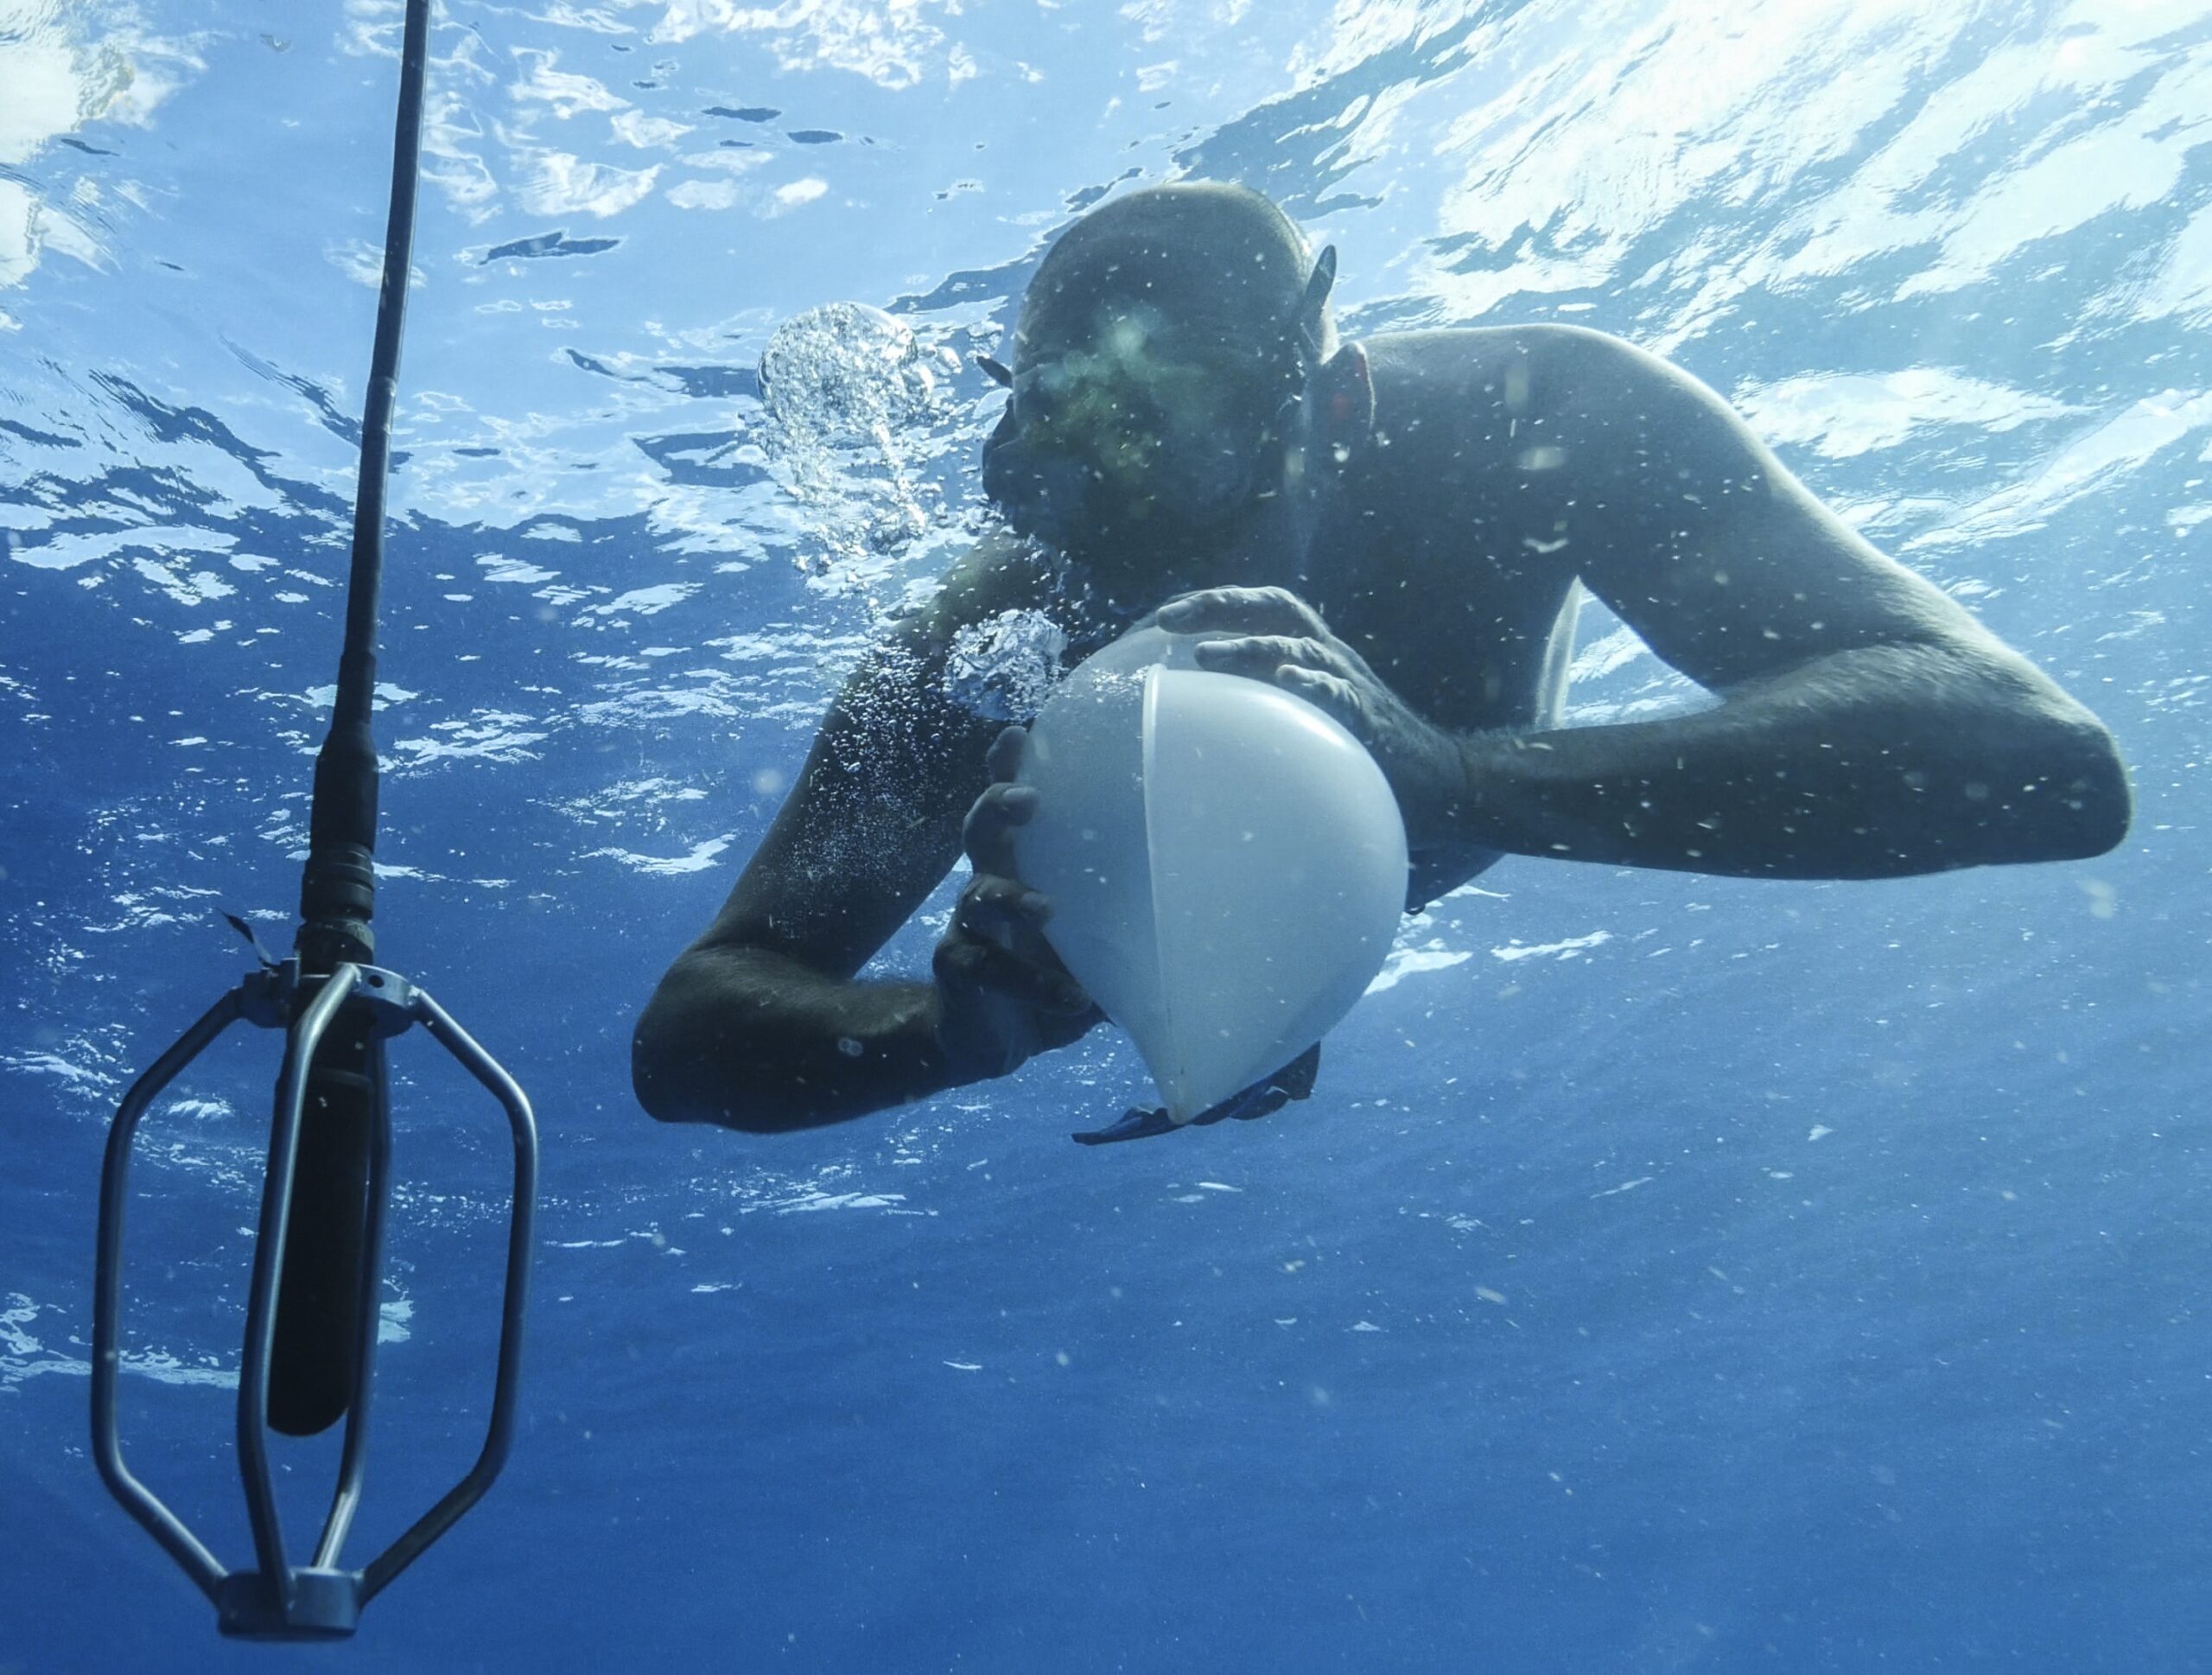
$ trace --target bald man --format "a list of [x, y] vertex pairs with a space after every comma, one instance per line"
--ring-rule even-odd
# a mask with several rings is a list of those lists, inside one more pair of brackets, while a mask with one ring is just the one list
[[[1033, 793], [1009, 784], [1020, 736], [959, 676], [955, 642], [1025, 613], [1051, 620], [1076, 661], [1141, 621], [1210, 635], [1205, 666], [1277, 685], [1333, 714], [1372, 751], [1405, 816], [1418, 908], [1508, 854], [1771, 879], [1869, 878], [2101, 854], [2126, 833], [2130, 792], [2112, 739], [2094, 717], [1939, 590], [1883, 556], [1812, 497], [1713, 392], [1665, 361], [1598, 332], [1548, 325], [1433, 330], [1340, 343], [1328, 303], [1335, 269], [1267, 199], [1236, 187], [1190, 182], [1132, 192], [1084, 215], [1048, 251], [1022, 301], [1008, 366], [986, 362], [1011, 398], [983, 453], [982, 485], [1007, 525], [954, 564], [930, 606], [892, 630], [835, 699], [798, 781], [712, 925], [676, 959], [636, 1027], [632, 1067], [638, 1099], [654, 1117], [770, 1132], [840, 1121], [997, 1075], [1081, 1037], [1101, 1016], [1043, 941], [1051, 903], [1013, 877], [1009, 831], [1033, 812]], [[1718, 703], [1666, 719], [1564, 729], [1558, 726], [1579, 589], [1586, 588]], [[855, 976], [948, 873], [965, 847], [973, 869], [925, 980], [861, 982]], [[1311, 1087], [1312, 1056], [1223, 1110], [1248, 1116]]]

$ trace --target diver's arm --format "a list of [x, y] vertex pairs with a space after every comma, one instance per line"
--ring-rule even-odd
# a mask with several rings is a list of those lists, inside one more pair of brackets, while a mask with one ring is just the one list
[[1934, 586], [1886, 558], [1812, 497], [1715, 395], [1670, 365], [1612, 340], [1575, 334], [1580, 365], [1564, 383], [1559, 422], [1569, 457], [1605, 462], [1603, 476], [1571, 473], [1578, 534], [1561, 558], [1665, 660], [1720, 697], [1718, 706], [1678, 717], [1593, 728], [1462, 737], [1441, 814], [1460, 839], [1520, 853], [1751, 876], [1866, 877], [2099, 855], [2121, 841], [2130, 819], [2130, 792], [2113, 739], [2093, 716]]
[[1535, 731], [1446, 732], [1414, 712], [1295, 598], [1229, 598], [1279, 589], [1220, 589], [1191, 597], [1185, 615], [1162, 616], [1177, 628], [1242, 628], [1253, 637], [1201, 646], [1201, 665], [1268, 680], [1311, 701], [1341, 721], [1376, 757], [1401, 806], [1410, 851], [1434, 876], [1416, 879], [1416, 902], [1503, 852], [1746, 876], [1845, 878], [1901, 876], [1978, 864], [2075, 858], [2106, 852], [2125, 836], [2130, 807], [2125, 773], [2102, 726], [2021, 659], [1967, 622], [1955, 631], [1850, 646], [1786, 665], [1722, 688], [1718, 706], [1657, 721]]
[[945, 875], [957, 852], [961, 813], [980, 787], [982, 739], [970, 740], [964, 774], [948, 751], [941, 761], [920, 761], [879, 723], [897, 708], [901, 681], [880, 654], [852, 679], [832, 708], [796, 786], [712, 925], [671, 966], [639, 1019], [633, 1036], [633, 1080], [639, 1101], [656, 1118], [770, 1132], [836, 1122], [941, 1090], [952, 1083], [936, 1045], [933, 988], [928, 982], [860, 983], [854, 976]]
[[[957, 922], [938, 950], [939, 981], [861, 982], [855, 974], [947, 874], [962, 849], [963, 821], [987, 786], [986, 753], [998, 728], [950, 701], [943, 683], [945, 649], [957, 624], [1006, 608], [1019, 597], [985, 554], [950, 575], [936, 606], [871, 655], [834, 703], [796, 786], [712, 925], [672, 964], [635, 1027], [632, 1080], [639, 1102], [656, 1118], [769, 1132], [836, 1123], [1012, 1068], [968, 1042], [990, 1029], [939, 1029], [949, 998], [959, 1026], [976, 989], [1009, 990], [1026, 972], [944, 968], [993, 955]], [[963, 896], [960, 920], [991, 913], [990, 893], [1007, 881], [979, 878]]]
[[840, 1122], [931, 1094], [956, 1084], [933, 1041], [933, 987], [925, 983], [863, 984], [830, 978], [794, 958], [757, 948], [703, 942], [686, 950], [667, 972], [635, 1028], [632, 1046], [633, 1086], [641, 1106], [661, 1121], [709, 1123], [750, 1132], [780, 1132]]
[[1201, 665], [1272, 681], [1332, 713], [1372, 751], [1397, 795], [1414, 856], [1475, 857], [1497, 851], [1752, 876], [1864, 877], [2094, 855], [2119, 843], [2130, 818], [2127, 782], [2111, 738], [2094, 717], [1937, 589], [1881, 555], [1810, 496], [1711, 392], [1664, 362], [1598, 333], [1533, 331], [1531, 429], [1553, 463], [1532, 472], [1526, 494], [1568, 538], [1556, 546], [1562, 588], [1577, 575], [1667, 661], [1719, 696], [1718, 706], [1670, 719], [1582, 729], [1453, 735], [1414, 712], [1305, 602], [1280, 589], [1216, 589], [1173, 602], [1159, 617], [1173, 631], [1235, 630], [1248, 637], [1200, 646]]
[[1459, 839], [1516, 853], [1752, 877], [1853, 878], [1902, 876], [1979, 864], [2077, 858], [2106, 852], [2126, 834], [2128, 788], [2109, 739], [2094, 721], [2001, 647], [1899, 642], [1839, 652], [1728, 690], [1718, 707], [1675, 718], [1535, 733], [1494, 733], [1460, 738], [1459, 791], [1446, 810], [1449, 827]]

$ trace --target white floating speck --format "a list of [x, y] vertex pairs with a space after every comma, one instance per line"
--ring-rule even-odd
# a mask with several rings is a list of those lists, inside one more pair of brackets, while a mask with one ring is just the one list
[[1638, 1177], [1624, 1182], [1613, 1188], [1602, 1190], [1591, 1195], [1594, 1199], [1625, 1193], [1648, 1183], [1656, 1177]]

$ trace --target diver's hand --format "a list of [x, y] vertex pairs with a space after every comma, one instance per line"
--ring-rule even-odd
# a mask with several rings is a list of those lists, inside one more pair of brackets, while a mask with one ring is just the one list
[[1019, 765], [1025, 734], [1019, 727], [1007, 729], [993, 744], [988, 761], [993, 782], [973, 805], [963, 826], [963, 844], [974, 873], [933, 955], [937, 1041], [950, 1067], [965, 1081], [1009, 1074], [1034, 1054], [1073, 1042], [1103, 1016], [1055, 955], [1041, 933], [1052, 909], [1049, 899], [1015, 879], [1012, 831], [1033, 818], [1038, 799], [1034, 789], [1010, 783]]
[[1312, 606], [1284, 589], [1224, 587], [1185, 595], [1158, 611], [1158, 626], [1173, 633], [1227, 633], [1239, 636], [1201, 642], [1194, 653], [1201, 667], [1266, 681], [1312, 703], [1338, 721], [1366, 747], [1385, 774], [1415, 845], [1449, 829], [1454, 810], [1466, 793], [1465, 761], [1454, 739], [1410, 710], [1376, 674], [1357, 651], [1333, 634]]

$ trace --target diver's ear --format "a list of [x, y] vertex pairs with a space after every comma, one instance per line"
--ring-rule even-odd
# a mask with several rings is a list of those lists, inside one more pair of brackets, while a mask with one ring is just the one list
[[1374, 390], [1368, 357], [1363, 347], [1355, 341], [1345, 344], [1317, 371], [1313, 387], [1318, 397], [1315, 426], [1324, 440], [1333, 445], [1351, 449], [1367, 439], [1374, 418]]

